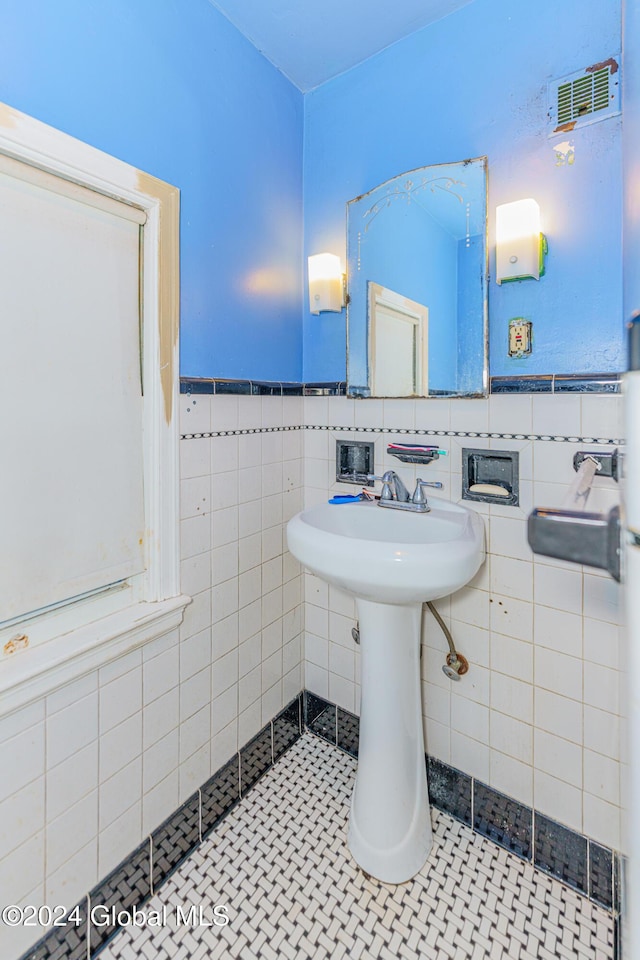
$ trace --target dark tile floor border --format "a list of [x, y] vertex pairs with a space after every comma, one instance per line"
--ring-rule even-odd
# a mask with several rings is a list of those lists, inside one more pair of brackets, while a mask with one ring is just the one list
[[[104, 922], [112, 917], [111, 911], [129, 913], [143, 905], [306, 729], [354, 757], [358, 755], [359, 717], [306, 690], [297, 696], [247, 744], [175, 811], [120, 864], [77, 904], [79, 924], [55, 928], [21, 956], [20, 960], [91, 960], [120, 929], [119, 923]], [[619, 911], [621, 866], [619, 854], [577, 833], [433, 757], [426, 757], [430, 803], [577, 891], [608, 910]]]
[[[607, 910], [617, 912], [620, 908], [620, 858], [619, 854], [486, 785], [477, 779], [433, 757], [426, 756], [429, 797], [432, 805], [455, 818], [545, 873], [554, 877]], [[357, 756], [359, 717], [306, 690], [304, 696], [304, 724], [307, 729], [353, 756]]]
[[224, 817], [301, 735], [303, 728], [303, 694], [300, 693], [248, 743], [190, 797], [106, 877], [97, 884], [68, 915], [73, 916], [76, 909], [79, 922], [55, 928], [22, 955], [21, 960], [91, 960], [120, 929], [120, 924], [111, 922], [114, 912], [131, 915], [134, 908], [140, 908], [179, 866], [219, 824]]

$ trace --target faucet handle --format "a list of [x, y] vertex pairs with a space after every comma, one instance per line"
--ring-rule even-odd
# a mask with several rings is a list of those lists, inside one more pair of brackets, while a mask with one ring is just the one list
[[412, 502], [415, 504], [425, 503], [426, 499], [423, 492], [423, 487], [429, 487], [439, 489], [443, 488], [443, 483], [439, 481], [423, 481], [421, 478], [417, 478], [416, 483], [416, 487], [412, 497]]
[[392, 478], [386, 472], [385, 475], [381, 477], [371, 474], [367, 475], [367, 481], [380, 481], [382, 484], [381, 500], [392, 500], [393, 496], [391, 488], [391, 482]]

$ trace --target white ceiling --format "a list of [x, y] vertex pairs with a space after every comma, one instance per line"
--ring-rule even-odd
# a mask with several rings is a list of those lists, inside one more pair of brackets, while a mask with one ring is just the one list
[[468, 4], [472, 0], [400, 0], [399, 4], [387, 0], [209, 0], [213, 5], [252, 42], [254, 46], [302, 91], [306, 92], [345, 71], [406, 36]]

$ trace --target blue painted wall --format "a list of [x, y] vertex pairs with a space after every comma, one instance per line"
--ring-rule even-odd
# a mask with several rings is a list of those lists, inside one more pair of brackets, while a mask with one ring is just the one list
[[191, 376], [223, 376], [260, 379], [300, 379], [302, 367], [301, 304], [302, 159], [303, 97], [207, 0], [55, 0], [0, 0], [0, 100], [181, 188], [182, 301], [181, 373]]
[[[489, 245], [493, 250], [495, 205], [530, 196], [539, 200], [551, 250], [544, 279], [499, 286], [491, 281], [489, 302], [491, 374], [616, 371], [623, 367], [623, 325], [621, 259], [622, 206], [620, 117], [595, 124], [549, 140], [547, 122], [547, 82], [620, 53], [621, 28], [619, 3], [586, 4], [581, 0], [543, 0], [535, 5], [494, 0], [476, 0], [463, 9], [400, 42], [305, 96], [304, 200], [306, 254], [329, 250], [345, 256], [345, 202], [397, 174], [425, 164], [455, 161], [487, 154], [489, 162]], [[304, 315], [304, 374], [307, 379], [342, 379], [345, 369], [345, 314]], [[513, 316], [529, 317], [534, 323], [534, 354], [519, 360], [507, 358], [507, 325]], [[575, 163], [559, 163], [554, 147], [564, 139], [573, 143]]]

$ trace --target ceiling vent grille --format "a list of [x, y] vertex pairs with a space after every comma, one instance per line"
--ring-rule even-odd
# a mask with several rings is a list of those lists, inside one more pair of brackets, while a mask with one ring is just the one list
[[611, 59], [570, 75], [551, 82], [549, 86], [551, 135], [569, 132], [577, 127], [596, 122], [620, 114], [620, 89], [618, 59]]

